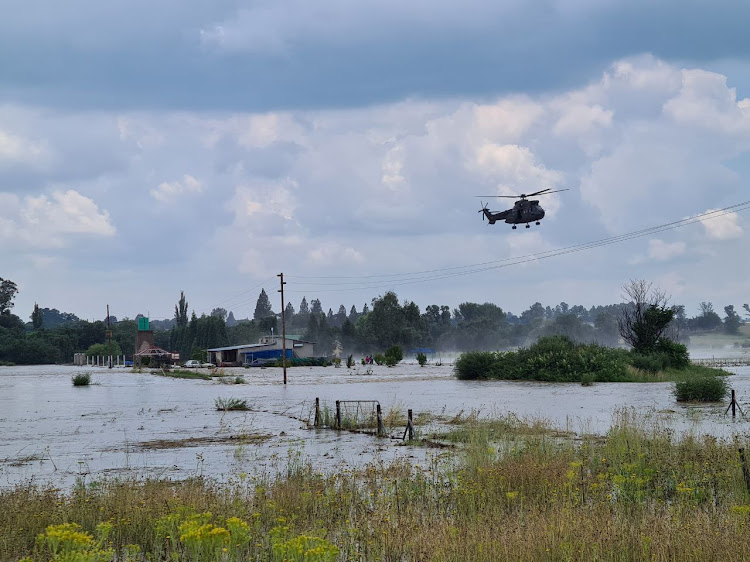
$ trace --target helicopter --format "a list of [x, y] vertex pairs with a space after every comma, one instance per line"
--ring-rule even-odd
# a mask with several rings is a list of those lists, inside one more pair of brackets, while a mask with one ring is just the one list
[[539, 200], [529, 200], [526, 198], [538, 195], [546, 195], [557, 192], [569, 190], [565, 189], [550, 191], [552, 187], [529, 194], [512, 195], [476, 196], [478, 197], [488, 197], [511, 198], [519, 199], [514, 205], [512, 209], [499, 212], [491, 212], [485, 203], [478, 212], [483, 214], [483, 220], [486, 217], [490, 225], [499, 220], [503, 220], [508, 224], [513, 224], [512, 229], [516, 229], [518, 224], [526, 224], [526, 228], [530, 228], [530, 223], [534, 222], [538, 226], [545, 215], [545, 211], [539, 204]]

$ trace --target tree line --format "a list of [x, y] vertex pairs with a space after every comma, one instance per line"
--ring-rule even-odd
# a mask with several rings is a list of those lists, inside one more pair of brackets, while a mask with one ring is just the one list
[[[553, 307], [536, 302], [517, 316], [495, 304], [465, 302], [452, 309], [445, 305], [432, 304], [422, 309], [413, 301], [400, 301], [396, 293], [389, 291], [361, 307], [340, 305], [335, 313], [331, 307], [325, 311], [320, 300], [303, 297], [297, 308], [289, 301], [285, 309], [287, 335], [315, 342], [316, 355], [328, 355], [339, 343], [347, 353], [376, 353], [397, 344], [405, 349], [427, 348], [439, 351], [495, 350], [521, 346], [545, 336], [562, 335], [579, 342], [616, 346], [621, 342], [621, 330], [618, 321], [636, 306], [632, 297], [624, 294], [626, 302], [588, 308], [563, 302]], [[53, 308], [42, 308], [35, 304], [27, 323], [12, 312], [18, 287], [11, 281], [0, 278], [0, 362], [21, 364], [62, 363], [71, 361], [75, 352], [106, 354], [106, 318], [91, 322]], [[237, 320], [232, 312], [219, 307], [199, 316], [189, 308], [187, 297], [182, 291], [176, 303], [173, 319], [151, 322], [157, 346], [180, 353], [183, 360], [193, 357], [204, 359], [206, 348], [256, 343], [261, 336], [280, 332], [280, 315], [273, 310], [265, 290], [260, 291], [252, 319]], [[732, 304], [725, 306], [723, 319], [714, 309], [711, 302], [702, 302], [697, 316], [688, 317], [683, 305], [661, 306], [670, 311], [668, 326], [670, 340], [686, 342], [691, 333], [718, 331], [737, 333], [743, 321]], [[110, 317], [113, 353], [121, 353], [131, 357], [134, 351], [138, 315], [134, 319]], [[746, 304], [742, 306], [750, 316], [750, 307]]]

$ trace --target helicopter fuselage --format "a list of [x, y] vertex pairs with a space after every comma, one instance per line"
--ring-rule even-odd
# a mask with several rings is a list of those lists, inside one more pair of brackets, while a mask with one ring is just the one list
[[539, 200], [529, 200], [523, 199], [516, 202], [513, 208], [505, 211], [494, 213], [488, 210], [483, 211], [490, 224], [494, 224], [496, 221], [501, 220], [508, 224], [522, 224], [540, 221], [545, 215], [545, 211], [539, 204]]

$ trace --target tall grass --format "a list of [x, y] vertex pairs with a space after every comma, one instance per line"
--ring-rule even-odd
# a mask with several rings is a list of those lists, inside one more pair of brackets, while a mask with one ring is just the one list
[[68, 559], [167, 560], [437, 560], [456, 561], [619, 560], [744, 560], [750, 558], [750, 496], [743, 480], [736, 447], [746, 445], [747, 438], [737, 441], [691, 436], [678, 440], [668, 431], [622, 411], [605, 438], [552, 439], [544, 432], [493, 434], [486, 426], [466, 418], [464, 447], [438, 456], [429, 468], [417, 468], [403, 461], [324, 475], [309, 462], [292, 461], [274, 475], [238, 476], [223, 485], [202, 478], [188, 481], [103, 482], [69, 492], [27, 485], [0, 492], [0, 560], [55, 560], [51, 547], [62, 534], [61, 525], [70, 525], [70, 548], [104, 553], [105, 558], [82, 557]]
[[72, 382], [73, 386], [89, 386], [91, 383], [91, 378], [90, 373], [78, 373], [72, 376]]

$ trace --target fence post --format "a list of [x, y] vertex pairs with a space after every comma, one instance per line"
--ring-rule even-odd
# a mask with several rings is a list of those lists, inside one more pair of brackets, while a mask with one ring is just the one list
[[320, 404], [319, 397], [316, 397], [315, 402], [315, 412], [314, 427], [318, 427], [320, 424]]
[[338, 399], [335, 403], [336, 407], [336, 428], [340, 430], [341, 428], [341, 419], [340, 402]]
[[383, 424], [381, 406], [379, 403], [376, 405], [377, 423], [377, 435], [382, 437], [385, 433], [385, 429]]
[[735, 391], [733, 388], [731, 391], [731, 397], [732, 415], [733, 419], [736, 415], [736, 400]]
[[404, 434], [403, 439], [406, 439], [407, 433], [410, 441], [414, 439], [414, 433], [412, 413], [412, 409], [408, 409], [408, 414], [407, 425]]

